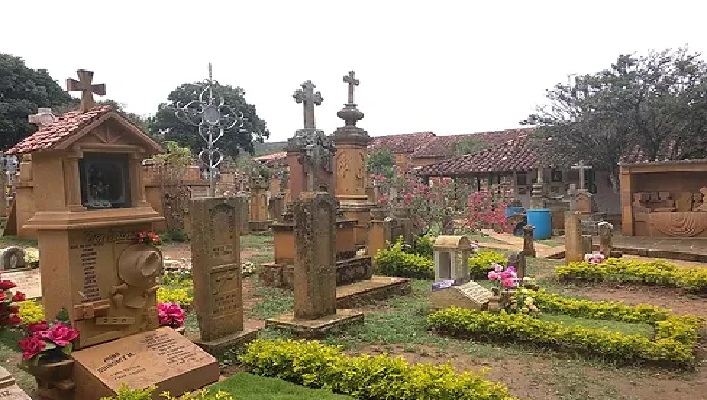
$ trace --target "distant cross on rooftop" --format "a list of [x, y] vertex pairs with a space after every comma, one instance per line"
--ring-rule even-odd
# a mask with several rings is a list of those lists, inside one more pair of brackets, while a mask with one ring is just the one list
[[40, 128], [45, 125], [51, 124], [58, 118], [52, 113], [51, 108], [39, 108], [37, 114], [27, 116], [29, 123], [38, 125]]
[[359, 85], [359, 80], [355, 79], [355, 72], [353, 71], [349, 71], [348, 75], [347, 75], [343, 77], [343, 81], [348, 84], [348, 104], [353, 105], [354, 103], [354, 87]]
[[574, 169], [579, 171], [579, 181], [580, 185], [579, 190], [585, 190], [585, 170], [591, 170], [593, 166], [589, 165], [585, 165], [583, 160], [581, 160], [576, 164], [572, 166], [571, 165], [571, 169]]
[[320, 91], [314, 92], [315, 85], [309, 80], [308, 80], [301, 85], [302, 88], [296, 91], [293, 96], [297, 104], [303, 103], [304, 113], [304, 129], [308, 128], [315, 129], [314, 108], [315, 105], [321, 105], [323, 101]]
[[106, 95], [106, 88], [105, 84], [92, 84], [94, 72], [81, 69], [76, 72], [80, 80], [70, 79], [72, 78], [67, 79], [67, 91], [82, 91], [81, 102], [79, 110], [81, 112], [86, 112], [95, 106], [95, 102], [93, 96], [94, 93], [102, 96]]

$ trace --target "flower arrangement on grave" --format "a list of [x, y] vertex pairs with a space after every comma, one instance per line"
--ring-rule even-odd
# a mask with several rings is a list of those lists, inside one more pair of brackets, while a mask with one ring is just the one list
[[26, 300], [25, 294], [19, 291], [12, 291], [11, 289], [15, 288], [16, 284], [10, 280], [4, 279], [0, 279], [0, 328], [19, 325], [21, 323], [21, 319], [19, 315], [19, 302]]
[[509, 266], [504, 269], [503, 265], [495, 263], [492, 263], [493, 270], [488, 272], [488, 279], [491, 281], [497, 282], [497, 287], [492, 289], [494, 295], [490, 301], [497, 303], [493, 307], [500, 309], [505, 309], [510, 305], [512, 296], [519, 284], [519, 280], [514, 266]]
[[516, 291], [515, 296], [511, 302], [506, 306], [506, 311], [510, 313], [523, 314], [534, 316], [538, 316], [540, 312], [539, 308], [535, 305], [534, 300], [530, 293], [527, 289], [521, 288]]
[[168, 326], [174, 329], [180, 328], [184, 325], [185, 315], [184, 311], [179, 304], [172, 302], [168, 302], [164, 303], [158, 303], [157, 307], [158, 309], [158, 318], [160, 326]]
[[26, 325], [37, 323], [41, 321], [45, 320], [45, 315], [43, 306], [38, 302], [34, 300], [26, 300], [18, 302], [19, 310], [18, 314], [20, 318], [21, 324]]
[[254, 263], [249, 261], [247, 262], [242, 263], [242, 275], [243, 277], [247, 277], [255, 273], [256, 268]]
[[158, 235], [151, 231], [141, 231], [143, 232], [138, 232], [137, 237], [138, 244], [139, 243], [141, 243], [155, 246], [159, 244], [160, 244], [160, 238]]
[[79, 337], [79, 331], [71, 327], [68, 322], [57, 320], [49, 322], [43, 320], [38, 322], [25, 325], [26, 336], [18, 341], [19, 346], [22, 351], [22, 357], [24, 362], [30, 362], [35, 365], [42, 361], [50, 362], [65, 359], [67, 355], [71, 353], [73, 346], [71, 342]]
[[584, 261], [589, 263], [592, 264], [600, 264], [604, 262], [605, 261], [605, 257], [603, 254], [599, 253], [593, 253], [589, 254], [585, 254], [584, 257]]

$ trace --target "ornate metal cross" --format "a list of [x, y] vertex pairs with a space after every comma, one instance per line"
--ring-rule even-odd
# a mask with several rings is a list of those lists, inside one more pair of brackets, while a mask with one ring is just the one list
[[94, 93], [102, 96], [106, 95], [106, 88], [105, 84], [92, 84], [94, 72], [81, 69], [76, 72], [80, 80], [70, 79], [72, 78], [67, 79], [67, 91], [82, 91], [81, 102], [79, 110], [81, 112], [86, 112], [96, 105], [93, 96]]
[[348, 104], [353, 106], [354, 102], [354, 87], [359, 85], [359, 80], [355, 79], [355, 72], [353, 71], [349, 71], [348, 75], [347, 75], [343, 77], [343, 81], [348, 84]]
[[571, 169], [578, 170], [579, 172], [579, 181], [580, 185], [579, 190], [585, 190], [585, 170], [591, 170], [593, 166], [589, 165], [585, 165], [583, 160], [581, 160], [576, 164], [572, 166], [571, 165]]
[[300, 85], [302, 88], [297, 90], [293, 95], [293, 97], [296, 101], [297, 104], [303, 103], [304, 113], [304, 128], [306, 129], [310, 128], [315, 130], [314, 107], [316, 105], [321, 105], [323, 101], [321, 94], [319, 91], [314, 92], [315, 85], [309, 80]]

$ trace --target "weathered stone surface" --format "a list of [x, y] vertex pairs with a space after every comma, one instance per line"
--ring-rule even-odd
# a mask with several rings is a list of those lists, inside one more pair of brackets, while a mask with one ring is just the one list
[[532, 258], [536, 257], [536, 252], [534, 246], [534, 226], [530, 225], [525, 225], [523, 228], [523, 254], [528, 257], [532, 257]]
[[580, 215], [576, 212], [570, 211], [565, 213], [565, 258], [567, 262], [576, 262], [583, 261], [584, 257], [582, 238], [581, 224]]
[[[7, 271], [15, 269], [22, 268], [25, 266], [25, 253], [24, 248], [13, 246], [3, 249], [0, 253], [0, 271]], [[0, 173], [1, 176], [5, 174]]]
[[468, 262], [472, 252], [471, 241], [465, 236], [461, 236], [439, 235], [434, 244], [434, 259], [435, 281], [449, 279], [454, 280], [459, 283], [467, 282], [470, 278]]
[[489, 301], [493, 293], [472, 280], [462, 285], [457, 286], [453, 286], [438, 290], [433, 290], [430, 296], [431, 305], [435, 309], [445, 309], [453, 306], [461, 308], [480, 310], [486, 309]]

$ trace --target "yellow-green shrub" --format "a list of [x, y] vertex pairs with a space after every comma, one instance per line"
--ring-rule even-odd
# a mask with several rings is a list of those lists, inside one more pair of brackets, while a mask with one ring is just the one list
[[694, 268], [684, 267], [661, 260], [649, 261], [609, 258], [602, 264], [593, 264], [586, 262], [577, 262], [557, 267], [555, 271], [560, 280], [610, 281], [660, 285], [660, 286], [681, 287], [693, 292], [707, 292], [707, 269], [698, 267]]
[[433, 261], [425, 257], [414, 254], [407, 253], [403, 250], [404, 242], [400, 239], [389, 249], [380, 249], [374, 257], [377, 272], [383, 275], [399, 277], [415, 278], [420, 279], [434, 279]]
[[469, 258], [468, 262], [470, 271], [470, 276], [473, 278], [482, 278], [486, 279], [488, 272], [494, 268], [490, 265], [494, 263], [500, 264], [505, 266], [508, 260], [506, 256], [498, 252], [491, 250], [478, 250], [475, 256]]
[[178, 304], [182, 306], [190, 306], [193, 302], [193, 296], [190, 294], [191, 290], [184, 288], [163, 287], [159, 287], [157, 291], [157, 302], [173, 302]]
[[309, 387], [330, 389], [334, 392], [348, 395], [358, 399], [375, 400], [379, 399], [414, 400], [420, 399], [439, 400], [512, 400], [505, 386], [483, 379], [482, 374], [469, 372], [457, 374], [450, 365], [437, 366], [421, 364], [412, 365], [400, 357], [392, 358], [384, 355], [372, 356], [367, 355], [347, 356], [338, 347], [324, 345], [315, 341], [310, 342], [290, 340], [266, 340], [258, 339], [250, 344], [240, 359], [251, 372], [260, 375], [276, 377]]
[[44, 310], [42, 304], [34, 300], [26, 300], [18, 303], [19, 307], [19, 314], [22, 324], [30, 324], [39, 322], [45, 320], [45, 315]]
[[[687, 344], [680, 338], [672, 335], [670, 329], [662, 329], [662, 334], [654, 340], [638, 335], [629, 335], [602, 329], [585, 328], [581, 326], [564, 324], [542, 320], [523, 314], [492, 313], [452, 307], [429, 315], [427, 319], [429, 326], [439, 332], [454, 336], [473, 337], [494, 341], [526, 342], [542, 346], [555, 347], [571, 351], [596, 355], [621, 361], [629, 361], [642, 360], [686, 366], [693, 364], [695, 359], [695, 341]], [[685, 324], [679, 325], [665, 321], [660, 321], [684, 333]]]
[[[166, 400], [234, 400], [236, 399], [225, 391], [220, 391], [216, 393], [209, 393], [206, 389], [200, 390], [202, 391], [186, 393], [178, 397], [171, 396], [168, 392], [160, 394], [160, 397]], [[103, 397], [99, 400], [152, 400], [153, 392], [157, 389], [154, 386], [142, 389], [130, 389], [124, 384], [121, 385], [116, 396], [108, 397]]]

